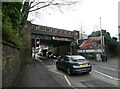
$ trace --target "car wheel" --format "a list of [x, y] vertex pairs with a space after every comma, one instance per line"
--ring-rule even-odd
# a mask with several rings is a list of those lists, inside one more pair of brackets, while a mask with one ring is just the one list
[[72, 75], [70, 68], [67, 68], [67, 73], [68, 75]]

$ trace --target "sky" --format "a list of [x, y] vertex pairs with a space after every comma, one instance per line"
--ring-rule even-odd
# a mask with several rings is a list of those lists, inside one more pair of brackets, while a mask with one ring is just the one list
[[[42, 13], [42, 10], [41, 13], [39, 16], [39, 18], [36, 17], [36, 18], [32, 23], [40, 25], [42, 25], [56, 28], [63, 29], [73, 31], [73, 30], [77, 30], [81, 32], [81, 28], [83, 33], [84, 31], [85, 33], [85, 34], [89, 35], [94, 31], [100, 30], [100, 16], [101, 18], [101, 28], [107, 31], [108, 32], [110, 32], [111, 36], [118, 37], [118, 1], [120, 1], [120, 0], [78, 0], [81, 2], [75, 6], [73, 7], [75, 8], [65, 9], [63, 7], [63, 13], [60, 13], [60, 11], [57, 12], [57, 10], [48, 10], [48, 12], [44, 10], [46, 13]], [[33, 16], [29, 16], [29, 19], [33, 18]]]

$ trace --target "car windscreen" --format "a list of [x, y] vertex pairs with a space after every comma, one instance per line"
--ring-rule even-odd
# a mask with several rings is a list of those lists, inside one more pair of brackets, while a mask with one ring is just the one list
[[84, 57], [80, 57], [76, 56], [78, 57], [71, 57], [71, 61], [78, 62], [83, 62], [87, 61]]

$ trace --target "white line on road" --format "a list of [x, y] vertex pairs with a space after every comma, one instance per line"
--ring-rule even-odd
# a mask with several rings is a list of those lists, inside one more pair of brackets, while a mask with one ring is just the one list
[[118, 81], [119, 79], [120, 81], [120, 79], [107, 75], [98, 71], [94, 70], [93, 71], [107, 77]]
[[54, 70], [50, 70], [50, 71], [63, 75], [67, 82], [69, 86], [72, 86], [70, 82], [67, 77], [63, 74]]
[[63, 75], [63, 74], [54, 70], [49, 70], [55, 73], [57, 73]]
[[99, 66], [110, 70], [118, 71], [119, 70], [115, 69], [103, 66]]
[[70, 87], [71, 85], [71, 84], [66, 76], [63, 74], [65, 78], [69, 85]]

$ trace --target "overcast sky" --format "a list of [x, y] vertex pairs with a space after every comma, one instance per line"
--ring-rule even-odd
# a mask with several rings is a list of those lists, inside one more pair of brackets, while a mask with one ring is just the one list
[[[101, 18], [101, 22], [102, 26], [101, 27], [109, 32], [110, 32], [111, 36], [115, 36], [115, 38], [118, 34], [118, 1], [120, 1], [120, 0], [80, 0], [79, 6], [78, 4], [74, 9], [67, 10], [65, 11], [64, 9], [63, 13], [51, 11], [53, 12], [49, 14], [50, 13], [42, 14], [41, 12], [40, 18], [41, 19], [37, 18], [36, 19], [33, 23], [35, 24], [47, 26], [57, 28], [73, 31], [73, 30], [77, 30], [81, 31], [81, 27], [83, 32], [84, 31], [87, 35], [90, 35], [93, 31], [100, 30], [100, 16]], [[32, 18], [31, 16], [30, 18]]]

